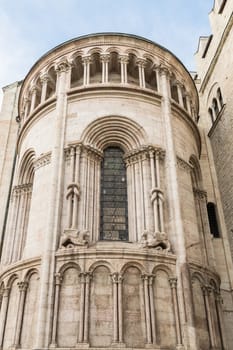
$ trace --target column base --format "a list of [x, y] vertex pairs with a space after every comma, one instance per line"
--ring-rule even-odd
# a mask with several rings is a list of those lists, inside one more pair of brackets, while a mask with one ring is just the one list
[[148, 349], [153, 349], [158, 350], [165, 349], [163, 347], [155, 343], [147, 343], [146, 345], [145, 343], [145, 348]]
[[126, 346], [126, 344], [122, 342], [113, 342], [111, 345], [112, 347], [117, 348], [125, 348]]
[[185, 350], [184, 345], [183, 344], [180, 344], [176, 345], [176, 350]]
[[56, 348], [57, 348], [57, 343], [51, 343], [49, 346], [49, 348], [53, 348], [51, 349]]
[[90, 345], [89, 343], [82, 342], [84, 343], [76, 343], [76, 346], [74, 347], [79, 348], [83, 348], [87, 349], [91, 346]]

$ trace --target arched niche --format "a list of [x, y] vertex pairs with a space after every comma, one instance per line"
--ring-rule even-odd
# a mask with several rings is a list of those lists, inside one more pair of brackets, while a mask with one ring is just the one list
[[32, 271], [26, 279], [27, 283], [28, 283], [26, 293], [23, 316], [21, 333], [20, 342], [22, 348], [32, 348], [35, 344], [35, 337], [37, 321], [38, 310], [39, 276], [36, 271]]
[[111, 346], [113, 339], [113, 315], [112, 284], [109, 267], [103, 265], [99, 265], [101, 266], [96, 266], [92, 274], [90, 293], [90, 298], [89, 327], [89, 339], [91, 347], [102, 347]]
[[207, 319], [205, 301], [204, 303], [203, 288], [202, 290], [203, 283], [199, 277], [195, 275], [192, 279], [192, 289], [194, 306], [195, 326], [197, 335], [199, 342], [200, 349], [209, 349], [210, 347], [210, 342], [208, 326]]
[[127, 267], [124, 272], [123, 277], [123, 329], [123, 340], [127, 347], [132, 348], [140, 348], [145, 346], [146, 333], [145, 324], [145, 310], [143, 288], [141, 275], [141, 271], [136, 266], [132, 265]]
[[80, 271], [78, 267], [73, 265], [68, 265], [62, 272], [61, 276], [62, 280], [60, 289], [59, 302], [59, 307], [57, 329], [57, 343], [59, 347], [75, 347], [78, 339], [79, 326], [80, 318], [80, 299], [81, 291], [80, 276]]
[[17, 276], [13, 276], [8, 285], [10, 289], [9, 296], [9, 297], [6, 320], [5, 327], [3, 343], [3, 348], [7, 349], [13, 346], [17, 319], [17, 314], [19, 302], [19, 294], [20, 296], [18, 284], [19, 280], [18, 280]]
[[[156, 330], [156, 336], [157, 342], [161, 347], [170, 348], [174, 347], [176, 343], [176, 335], [175, 320], [173, 304], [171, 287], [170, 286], [169, 279], [171, 275], [170, 271], [165, 267], [159, 266], [153, 270], [153, 275], [155, 275], [153, 282], [153, 286], [154, 306], [155, 310]], [[169, 337], [166, 335], [169, 334]]]

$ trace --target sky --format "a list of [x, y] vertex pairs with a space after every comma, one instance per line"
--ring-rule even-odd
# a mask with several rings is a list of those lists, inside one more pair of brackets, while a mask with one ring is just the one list
[[[208, 15], [213, 6], [214, 0], [81, 0], [0, 0], [0, 87], [4, 86], [23, 79], [34, 63], [46, 52], [63, 42], [82, 35], [99, 32], [119, 32], [139, 35], [154, 41], [172, 51], [184, 64], [190, 71], [195, 71], [194, 53], [196, 53], [199, 37], [211, 34]], [[0, 104], [2, 95], [0, 91]]]

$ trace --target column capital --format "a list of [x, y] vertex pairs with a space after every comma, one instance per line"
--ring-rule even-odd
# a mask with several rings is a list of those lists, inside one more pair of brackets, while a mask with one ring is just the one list
[[110, 58], [110, 54], [106, 53], [100, 55], [100, 60], [103, 62], [109, 62]]
[[10, 289], [10, 287], [5, 287], [3, 290], [3, 297], [9, 297]]
[[38, 90], [38, 86], [35, 84], [33, 84], [30, 88], [30, 93], [32, 94], [37, 92]]
[[20, 292], [25, 292], [26, 291], [28, 286], [28, 282], [24, 281], [20, 281], [22, 282], [18, 282], [17, 284], [19, 288]]
[[123, 63], [127, 64], [129, 62], [129, 58], [128, 55], [119, 55], [119, 60], [122, 64]]
[[55, 66], [55, 70], [59, 76], [61, 73], [65, 73], [67, 72], [71, 69], [72, 65], [71, 64], [67, 59], [64, 59], [59, 62], [57, 62]]
[[70, 155], [72, 158], [75, 154], [75, 148], [76, 147], [72, 146], [70, 148]]
[[60, 273], [56, 273], [54, 274], [55, 280], [55, 285], [60, 285], [62, 281], [62, 277]]
[[174, 83], [181, 89], [185, 88], [184, 87], [184, 83], [178, 80], [175, 80]]
[[177, 287], [177, 278], [173, 277], [168, 279], [170, 280], [169, 281], [171, 289], [176, 289]]
[[82, 149], [82, 144], [78, 144], [78, 146], [77, 144], [75, 148], [76, 150], [76, 155], [79, 154], [80, 156]]
[[193, 191], [194, 195], [197, 199], [207, 201], [207, 192], [201, 189], [195, 188], [194, 186]]
[[27, 94], [25, 97], [24, 95], [23, 102], [25, 104], [29, 103], [30, 99]]
[[91, 272], [86, 272], [85, 277], [85, 279], [86, 283], [90, 283], [91, 280], [93, 276], [93, 273]]
[[41, 83], [44, 84], [48, 82], [50, 78], [47, 72], [43, 72], [45, 73], [41, 73], [40, 78]]
[[85, 272], [81, 272], [79, 275], [81, 284], [84, 284], [85, 283], [85, 279], [86, 273]]
[[166, 76], [168, 78], [171, 74], [171, 72], [169, 68], [162, 64], [161, 63], [158, 67], [159, 72], [161, 76]]
[[145, 68], [147, 62], [146, 59], [142, 58], [138, 58], [136, 61], [136, 63], [137, 65], [142, 67]]
[[149, 279], [149, 275], [147, 274], [142, 274], [141, 276], [142, 280], [147, 282], [148, 285]]
[[87, 64], [90, 63], [88, 64], [92, 63], [92, 60], [91, 55], [85, 55], [87, 56], [83, 56], [82, 58], [82, 62], [83, 64]]
[[201, 287], [203, 295], [206, 296], [210, 295], [209, 294], [209, 286], [207, 285], [202, 285]]
[[149, 285], [152, 286], [155, 279], [156, 279], [156, 275], [152, 274], [150, 275], [149, 276]]
[[115, 273], [111, 273], [110, 275], [112, 279], [113, 284], [117, 284], [118, 282], [118, 272], [113, 272]]

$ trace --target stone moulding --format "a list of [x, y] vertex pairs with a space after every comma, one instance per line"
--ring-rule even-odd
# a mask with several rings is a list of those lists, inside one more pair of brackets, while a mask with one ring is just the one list
[[34, 161], [34, 164], [35, 170], [39, 169], [39, 168], [47, 165], [50, 164], [51, 160], [51, 152], [49, 152], [44, 154], [43, 154]]
[[193, 168], [191, 164], [187, 162], [183, 159], [181, 157], [177, 156], [177, 164], [178, 168], [187, 172], [190, 173], [192, 169]]

